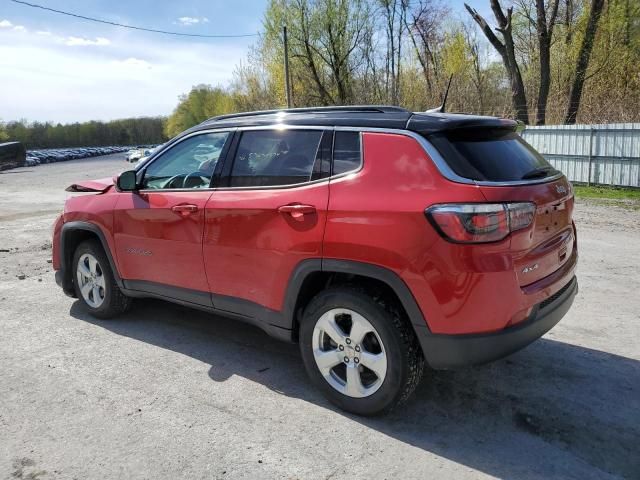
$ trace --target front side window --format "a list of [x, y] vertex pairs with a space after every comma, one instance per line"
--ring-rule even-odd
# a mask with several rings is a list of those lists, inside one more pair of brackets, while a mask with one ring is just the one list
[[142, 182], [142, 188], [149, 189], [202, 188], [208, 188], [213, 174], [223, 148], [229, 136], [229, 132], [216, 132], [192, 136], [176, 144], [151, 163], [145, 170]]
[[230, 182], [230, 187], [259, 187], [289, 185], [310, 182], [322, 135], [322, 130], [257, 130], [243, 132], [239, 142], [233, 163]]

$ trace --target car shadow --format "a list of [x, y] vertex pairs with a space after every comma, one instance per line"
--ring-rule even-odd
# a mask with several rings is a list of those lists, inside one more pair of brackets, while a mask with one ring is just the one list
[[[640, 471], [640, 362], [620, 356], [548, 339], [542, 339], [508, 358], [488, 365], [455, 371], [427, 371], [424, 380], [408, 403], [385, 417], [363, 418], [342, 412], [327, 401], [308, 381], [300, 360], [297, 345], [276, 341], [257, 328], [235, 321], [160, 301], [137, 300], [134, 308], [119, 319], [108, 321], [97, 320], [87, 314], [78, 301], [72, 305], [70, 313], [73, 318], [91, 323], [121, 335], [192, 357], [210, 365], [209, 378], [216, 382], [223, 382], [235, 374], [257, 382], [279, 393], [319, 405], [403, 442], [497, 477], [518, 479], [533, 476], [571, 476], [569, 459], [594, 467], [594, 479], [605, 472], [636, 479]], [[541, 458], [542, 453], [554, 452], [553, 458]]]

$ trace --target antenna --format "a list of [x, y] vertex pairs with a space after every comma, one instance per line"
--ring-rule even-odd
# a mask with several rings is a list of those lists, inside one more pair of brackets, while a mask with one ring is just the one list
[[441, 106], [431, 109], [427, 110], [427, 113], [445, 113], [445, 107], [448, 96], [449, 91], [453, 76], [453, 74], [451, 74], [444, 94]]

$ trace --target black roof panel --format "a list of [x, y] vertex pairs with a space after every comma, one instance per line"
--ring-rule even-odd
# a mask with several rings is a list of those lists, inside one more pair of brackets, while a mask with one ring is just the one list
[[450, 129], [479, 127], [490, 127], [515, 128], [516, 122], [509, 120], [493, 117], [446, 113], [418, 112], [411, 112], [400, 107], [372, 105], [364, 106], [316, 107], [293, 109], [272, 110], [240, 113], [214, 117], [189, 130], [193, 131], [208, 128], [215, 128], [251, 126], [266, 126], [274, 124], [328, 126], [343, 126], [398, 129], [407, 129], [426, 135]]

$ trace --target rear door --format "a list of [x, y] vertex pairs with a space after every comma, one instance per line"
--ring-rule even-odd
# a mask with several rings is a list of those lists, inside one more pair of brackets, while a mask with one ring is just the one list
[[147, 291], [206, 305], [211, 305], [202, 257], [202, 241], [204, 229], [205, 206], [212, 193], [211, 180], [215, 169], [229, 142], [231, 131], [198, 133], [177, 142], [144, 167], [139, 173], [141, 186], [140, 191], [120, 193], [114, 214], [114, 235], [121, 276], [126, 279], [128, 288]]
[[309, 258], [321, 258], [323, 236], [329, 192], [328, 179], [332, 131], [308, 129], [250, 129], [239, 131], [225, 163], [219, 185], [206, 204], [206, 219], [203, 248], [206, 273], [215, 308], [250, 315], [258, 306], [277, 311], [281, 310], [287, 284], [292, 273], [298, 263]]

